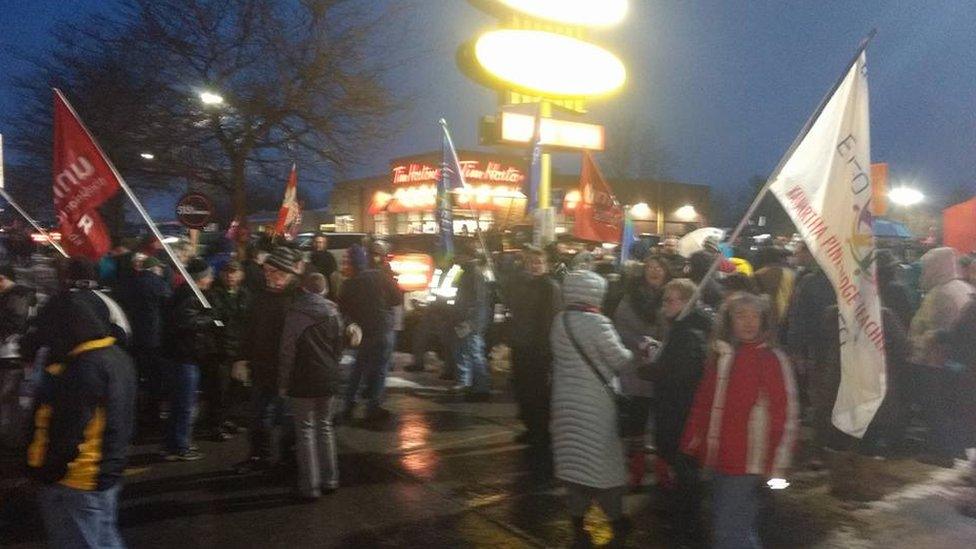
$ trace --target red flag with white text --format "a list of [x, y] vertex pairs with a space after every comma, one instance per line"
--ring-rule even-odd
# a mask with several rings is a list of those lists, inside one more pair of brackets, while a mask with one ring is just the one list
[[579, 187], [581, 198], [576, 208], [574, 220], [573, 235], [580, 239], [585, 240], [616, 243], [620, 242], [623, 222], [623, 210], [600, 172], [590, 152], [584, 152], [581, 170]]
[[287, 183], [283, 200], [278, 216], [273, 234], [276, 236], [284, 235], [286, 231], [290, 231], [296, 224], [300, 222], [300, 213], [301, 209], [297, 199], [297, 168], [294, 163]]
[[59, 221], [63, 246], [70, 256], [86, 256], [96, 261], [111, 248], [111, 237], [97, 210], [99, 206], [117, 193], [120, 187], [118, 177], [102, 151], [67, 100], [59, 90], [54, 90], [53, 189], [55, 211]]

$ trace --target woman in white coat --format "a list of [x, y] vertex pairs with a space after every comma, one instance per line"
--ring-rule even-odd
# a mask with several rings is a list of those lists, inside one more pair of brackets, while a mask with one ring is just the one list
[[613, 546], [621, 544], [628, 524], [622, 513], [622, 500], [627, 483], [622, 442], [618, 434], [616, 403], [604, 383], [612, 379], [631, 362], [632, 354], [622, 343], [610, 320], [600, 310], [607, 284], [602, 277], [590, 271], [572, 271], [563, 282], [563, 300], [566, 309], [553, 320], [551, 343], [554, 358], [551, 431], [556, 477], [565, 483], [568, 494], [568, 507], [574, 523], [575, 546], [587, 546], [589, 538], [583, 526], [583, 515], [595, 499], [611, 521], [614, 533]]

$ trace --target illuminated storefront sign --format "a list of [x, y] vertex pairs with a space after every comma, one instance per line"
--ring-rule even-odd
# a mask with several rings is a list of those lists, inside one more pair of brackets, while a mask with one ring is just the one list
[[[544, 146], [599, 151], [604, 150], [605, 142], [605, 134], [604, 127], [600, 125], [549, 118], [542, 118], [539, 124], [539, 143]], [[519, 143], [532, 143], [536, 131], [537, 118], [532, 115], [509, 112], [501, 112], [501, 140], [506, 142]]]
[[[524, 205], [525, 195], [521, 192], [527, 178], [524, 162], [521, 158], [462, 151], [459, 155], [463, 175], [468, 187], [452, 191], [454, 207], [465, 209], [489, 211], [501, 211]], [[374, 193], [368, 212], [371, 216], [381, 212], [398, 213], [433, 210], [436, 205], [436, 184], [440, 170], [440, 153], [397, 159], [390, 163], [390, 181], [393, 187], [388, 191], [378, 191]]]

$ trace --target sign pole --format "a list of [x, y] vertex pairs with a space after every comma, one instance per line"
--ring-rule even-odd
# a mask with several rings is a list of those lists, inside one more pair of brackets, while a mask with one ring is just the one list
[[37, 223], [5, 190], [4, 182], [3, 159], [2, 135], [0, 135], [0, 195], [36, 230], [45, 237], [50, 244], [65, 258], [69, 257], [63, 248], [51, 238], [50, 234]]
[[59, 96], [91, 140], [117, 179], [122, 189], [136, 208], [154, 236], [160, 243], [170, 259], [202, 305], [207, 309], [212, 309], [211, 305], [195, 282], [186, 270], [185, 266], [179, 261], [170, 247], [145, 209], [109, 158], [104, 152], [89, 130], [59, 89], [54, 88], [54, 92]]

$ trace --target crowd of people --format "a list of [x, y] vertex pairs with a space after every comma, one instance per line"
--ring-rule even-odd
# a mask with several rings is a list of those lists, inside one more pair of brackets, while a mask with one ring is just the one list
[[[611, 521], [615, 546], [623, 543], [631, 524], [623, 511], [623, 496], [652, 477], [666, 499], [665, 518], [679, 540], [689, 546], [758, 547], [757, 520], [767, 481], [786, 478], [803, 423], [812, 427], [811, 460], [826, 451], [845, 450], [880, 458], [913, 452], [929, 463], [950, 467], [974, 443], [972, 389], [976, 361], [975, 261], [948, 248], [934, 248], [909, 264], [885, 249], [877, 252], [877, 280], [883, 308], [888, 386], [883, 405], [862, 440], [833, 429], [830, 418], [841, 375], [836, 298], [831, 283], [801, 241], [736, 247], [729, 258], [712, 239], [687, 259], [677, 253], [676, 239], [668, 238], [622, 265], [596, 250], [568, 256], [527, 246], [520, 254], [491, 261], [474, 249], [459, 245], [454, 259], [462, 268], [448, 325], [446, 351], [463, 400], [480, 403], [493, 398], [487, 343], [499, 302], [507, 319], [503, 342], [511, 348], [511, 386], [525, 431], [516, 439], [536, 452], [544, 469], [565, 486], [576, 547], [590, 546], [583, 515], [596, 502]], [[296, 497], [311, 502], [340, 487], [335, 425], [355, 420], [359, 403], [365, 405], [361, 421], [384, 422], [392, 415], [383, 405], [387, 374], [403, 319], [404, 298], [381, 240], [352, 245], [337, 263], [322, 233], [307, 253], [285, 244], [223, 246], [202, 258], [188, 242], [175, 246], [187, 281], [151, 241], [137, 251], [118, 249], [98, 263], [76, 257], [59, 264], [59, 287], [46, 296], [18, 282], [18, 269], [0, 264], [0, 432], [5, 446], [23, 449], [30, 474], [42, 483], [39, 500], [52, 546], [121, 547], [116, 521], [118, 493], [128, 449], [137, 433], [161, 433], [160, 459], [192, 462], [204, 457], [194, 441], [203, 436], [220, 442], [247, 432], [250, 453], [234, 469], [243, 474], [290, 468], [297, 472]], [[350, 349], [356, 359], [344, 376], [342, 358]], [[700, 520], [706, 494], [710, 497], [710, 520]], [[705, 278], [715, 261], [718, 275]]]

